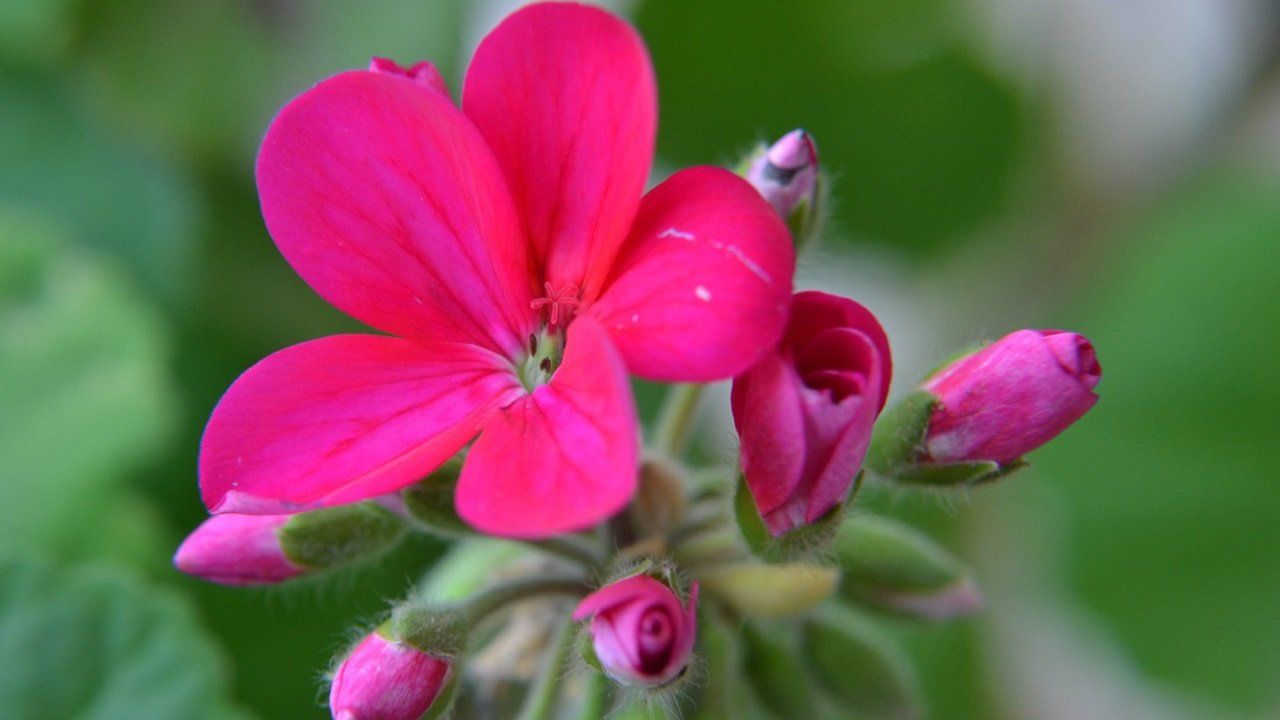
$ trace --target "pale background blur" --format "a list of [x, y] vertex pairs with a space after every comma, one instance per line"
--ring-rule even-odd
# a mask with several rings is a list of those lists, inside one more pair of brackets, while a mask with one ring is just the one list
[[[1033, 459], [1031, 471], [964, 496], [869, 493], [870, 506], [911, 519], [971, 561], [991, 603], [975, 620], [937, 627], [893, 626], [916, 657], [936, 720], [1280, 719], [1280, 381], [1280, 5], [1257, 0], [652, 0], [618, 4], [649, 41], [662, 98], [658, 173], [696, 163], [731, 163], [754, 142], [802, 125], [814, 134], [835, 187], [831, 234], [820, 256], [803, 258], [800, 285], [831, 288], [861, 300], [884, 318], [896, 351], [898, 393], [958, 346], [1022, 327], [1066, 327], [1090, 336], [1105, 370], [1097, 409]], [[204, 517], [194, 481], [198, 433], [219, 393], [249, 364], [286, 344], [358, 327], [314, 296], [276, 253], [259, 219], [251, 164], [271, 115], [291, 96], [338, 69], [364, 66], [371, 55], [436, 61], [456, 90], [473, 44], [513, 3], [428, 0], [0, 0], [0, 556], [37, 562], [0, 564], [0, 702], [19, 718], [322, 718], [319, 675], [354, 620], [375, 616], [439, 548], [420, 541], [379, 569], [328, 584], [268, 592], [225, 589], [178, 576], [167, 564], [175, 544]]]

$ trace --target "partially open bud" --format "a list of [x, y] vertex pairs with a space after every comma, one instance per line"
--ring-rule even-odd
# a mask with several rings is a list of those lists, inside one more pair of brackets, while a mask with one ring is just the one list
[[733, 418], [739, 434], [742, 466], [747, 486], [768, 529], [774, 537], [815, 522], [838, 506], [849, 493], [865, 456], [875, 420], [885, 402], [891, 375], [891, 360], [887, 337], [875, 317], [865, 308], [849, 299], [810, 290], [794, 295], [788, 327], [778, 347], [732, 383]]
[[765, 150], [757, 152], [746, 169], [745, 177], [777, 211], [788, 224], [799, 243], [809, 232], [818, 208], [819, 186], [818, 157], [812, 138], [802, 129], [796, 129], [785, 135]]
[[239, 586], [273, 584], [287, 580], [308, 571], [287, 558], [280, 544], [279, 531], [292, 516], [288, 515], [253, 515], [219, 514], [206, 520], [183, 541], [174, 557], [174, 565], [182, 572], [216, 583]]
[[1020, 330], [977, 352], [957, 360], [927, 379], [922, 388], [938, 399], [930, 418], [919, 463], [926, 465], [988, 461], [1003, 465], [1018, 459], [1053, 438], [1085, 414], [1099, 399], [1093, 391], [1102, 374], [1093, 346], [1082, 335], [1056, 330]]
[[591, 618], [589, 629], [596, 658], [609, 676], [623, 685], [654, 687], [666, 684], [681, 675], [689, 663], [696, 633], [697, 583], [691, 587], [687, 603], [682, 606], [680, 599], [668, 585], [644, 574], [631, 576], [603, 587], [582, 600], [573, 615], [575, 621]]
[[340, 664], [333, 679], [329, 699], [330, 709], [335, 720], [418, 720], [430, 709], [447, 685], [451, 671], [450, 661], [388, 638], [379, 630], [367, 635]]
[[394, 61], [386, 58], [374, 57], [371, 61], [368, 68], [369, 72], [398, 75], [405, 77], [425, 86], [442, 93], [447, 96], [449, 92], [448, 86], [439, 70], [430, 61], [420, 61], [407, 68], [400, 65]]

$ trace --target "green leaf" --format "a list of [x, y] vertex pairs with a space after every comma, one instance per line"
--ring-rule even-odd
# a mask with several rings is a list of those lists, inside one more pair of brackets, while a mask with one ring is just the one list
[[221, 657], [186, 606], [169, 593], [142, 586], [126, 578], [91, 569], [68, 573], [45, 566], [5, 561], [0, 562], [0, 659], [6, 670], [0, 674], [0, 703], [8, 720], [41, 720], [63, 718], [82, 720], [171, 720], [175, 718], [224, 719], [235, 715], [224, 699], [225, 670]]
[[938, 401], [933, 394], [923, 391], [915, 391], [904, 398], [880, 416], [874, 426], [872, 439], [865, 461], [866, 466], [884, 477], [894, 477], [903, 466], [913, 461], [922, 447], [929, 421]]
[[196, 285], [192, 280], [195, 241], [203, 206], [192, 178], [145, 147], [109, 132], [100, 119], [84, 114], [66, 91], [28, 75], [16, 77], [0, 73], [0, 97], [4, 97], [4, 112], [0, 114], [0, 206], [10, 206], [57, 219], [68, 240], [116, 260], [154, 296], [177, 303]]
[[75, 542], [76, 532], [104, 511], [103, 499], [118, 492], [111, 483], [125, 470], [160, 448], [171, 430], [175, 402], [165, 364], [166, 353], [159, 319], [132, 294], [117, 275], [74, 248], [58, 242], [54, 231], [0, 212], [0, 268], [17, 267], [21, 272], [0, 274], [0, 383], [5, 401], [0, 407], [0, 505], [9, 509], [0, 536], [8, 546], [64, 547]]
[[805, 624], [803, 636], [803, 656], [813, 669], [820, 685], [856, 716], [875, 718], [914, 718], [920, 716], [920, 693], [916, 679], [906, 658], [883, 631], [866, 618], [848, 608], [833, 603], [825, 606]]

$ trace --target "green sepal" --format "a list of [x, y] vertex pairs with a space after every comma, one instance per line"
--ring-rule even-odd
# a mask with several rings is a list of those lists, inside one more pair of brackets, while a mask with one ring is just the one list
[[579, 655], [585, 664], [596, 672], [604, 673], [605, 671], [595, 651], [593, 637], [585, 625], [579, 630], [576, 642], [577, 648]]
[[791, 530], [778, 537], [772, 536], [758, 510], [744, 478], [740, 475], [736, 488], [733, 505], [735, 519], [746, 545], [753, 555], [767, 562], [782, 563], [810, 559], [823, 554], [829, 547], [845, 517], [847, 508], [852, 502], [861, 487], [865, 473], [859, 470], [845, 499], [813, 523]]
[[938, 402], [937, 396], [922, 390], [916, 390], [882, 415], [875, 424], [871, 442], [865, 461], [866, 466], [881, 476], [894, 478], [904, 466], [912, 465], [923, 449], [924, 442], [930, 419]]
[[451, 716], [463, 673], [459, 662], [455, 659], [450, 670], [450, 674], [445, 686], [439, 692], [426, 713], [420, 720], [442, 720]]
[[899, 468], [893, 478], [899, 484], [939, 488], [972, 486], [997, 480], [1027, 465], [1025, 461], [1017, 460], [1003, 465], [995, 462], [985, 461], [939, 465], [912, 465]]
[[884, 631], [860, 613], [835, 603], [828, 603], [805, 622], [802, 635], [802, 656], [813, 673], [817, 685], [839, 702], [840, 706], [852, 715], [880, 718], [918, 718], [921, 713], [921, 695], [918, 682], [907, 658]]
[[812, 718], [817, 716], [819, 706], [808, 671], [801, 659], [801, 651], [794, 630], [776, 623], [763, 624], [747, 623], [741, 633], [744, 651], [743, 658], [744, 674], [756, 698], [772, 713], [781, 718]]
[[466, 648], [469, 626], [465, 613], [457, 608], [422, 602], [410, 601], [395, 608], [390, 619], [379, 628], [379, 632], [389, 638], [435, 656], [450, 659], [459, 657]]
[[418, 483], [403, 490], [401, 496], [411, 517], [427, 531], [445, 537], [462, 537], [475, 535], [475, 531], [457, 515], [454, 497], [464, 458], [460, 452]]
[[941, 620], [972, 613], [981, 607], [981, 595], [962, 562], [926, 535], [907, 525], [883, 517], [860, 515], [845, 522], [838, 533], [833, 547], [835, 558], [843, 570], [840, 586], [841, 594], [850, 600], [895, 613], [923, 619]]
[[293, 563], [314, 570], [334, 569], [379, 556], [396, 546], [404, 537], [407, 531], [404, 521], [393, 513], [373, 503], [366, 502], [295, 514], [279, 529], [277, 534], [284, 554]]

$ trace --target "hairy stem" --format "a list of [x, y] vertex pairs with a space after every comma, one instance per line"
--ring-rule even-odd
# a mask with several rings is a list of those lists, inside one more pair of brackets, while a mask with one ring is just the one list
[[556, 632], [556, 636], [544, 659], [540, 673], [529, 690], [517, 720], [550, 720], [555, 710], [555, 703], [572, 645], [573, 632], [575, 624], [566, 619]]
[[472, 624], [477, 623], [492, 614], [516, 602], [535, 597], [550, 595], [559, 595], [573, 597], [584, 597], [591, 589], [582, 578], [567, 576], [532, 576], [511, 581], [485, 590], [475, 595], [467, 601], [465, 611]]

